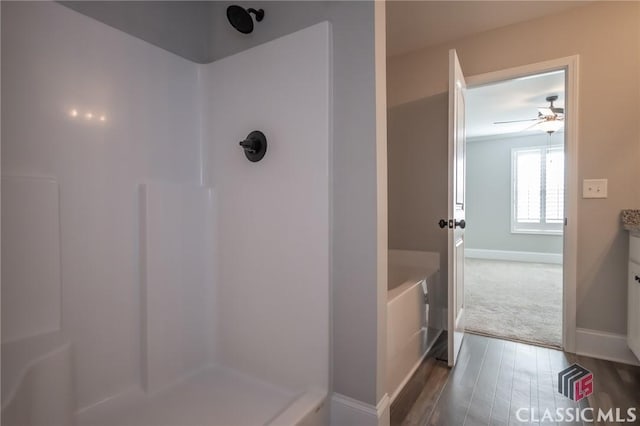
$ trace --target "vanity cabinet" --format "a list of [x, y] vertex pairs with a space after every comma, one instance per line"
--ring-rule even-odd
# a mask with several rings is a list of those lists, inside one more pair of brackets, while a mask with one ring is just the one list
[[628, 289], [628, 326], [627, 335], [628, 345], [636, 357], [640, 359], [640, 235], [631, 234], [630, 239], [630, 255], [629, 266]]

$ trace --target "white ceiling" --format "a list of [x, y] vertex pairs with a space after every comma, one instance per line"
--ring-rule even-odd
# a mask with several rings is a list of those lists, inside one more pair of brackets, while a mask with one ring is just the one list
[[537, 117], [538, 107], [550, 106], [545, 97], [557, 94], [558, 100], [553, 105], [557, 107], [564, 107], [565, 101], [564, 78], [564, 72], [560, 71], [536, 76], [526, 77], [474, 88], [468, 90], [466, 98], [466, 123], [467, 139], [512, 133], [524, 135], [544, 132], [537, 126], [527, 129], [536, 122], [531, 121], [506, 124], [492, 124], [497, 121], [504, 121], [532, 119]]
[[407, 1], [393, 0], [387, 2], [386, 12], [387, 26], [387, 55], [392, 56], [418, 49], [458, 39], [473, 34], [553, 14], [588, 3], [587, 1], [559, 1], [553, 0], [539, 1]]

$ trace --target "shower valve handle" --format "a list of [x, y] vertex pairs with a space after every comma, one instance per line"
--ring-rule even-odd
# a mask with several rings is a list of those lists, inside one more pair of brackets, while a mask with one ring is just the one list
[[243, 147], [244, 150], [252, 154], [256, 153], [260, 148], [260, 142], [254, 139], [247, 139], [240, 142], [239, 141], [239, 145]]
[[249, 161], [253, 162], [257, 162], [261, 160], [264, 156], [267, 150], [267, 140], [265, 136], [261, 131], [255, 130], [250, 133], [245, 140], [239, 142], [239, 144], [243, 149], [246, 157]]

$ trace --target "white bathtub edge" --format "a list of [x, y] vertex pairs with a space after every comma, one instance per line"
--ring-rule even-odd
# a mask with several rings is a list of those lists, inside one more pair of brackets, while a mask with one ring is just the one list
[[405, 378], [401, 381], [397, 387], [391, 395], [390, 399], [390, 403], [393, 403], [402, 390], [422, 363], [431, 349], [442, 333], [443, 330], [438, 330], [438, 331], [432, 342], [428, 345], [426, 349], [422, 355], [408, 373]]
[[387, 304], [390, 304], [402, 297], [406, 293], [412, 290], [414, 286], [421, 285], [425, 281], [432, 277], [436, 272], [424, 276], [424, 278], [415, 280], [408, 280], [403, 283], [392, 289], [387, 291]]

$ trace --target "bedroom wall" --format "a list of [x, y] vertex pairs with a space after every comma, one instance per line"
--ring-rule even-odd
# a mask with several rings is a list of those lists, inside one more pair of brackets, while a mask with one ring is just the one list
[[467, 227], [465, 231], [465, 249], [498, 250], [555, 254], [561, 254], [563, 246], [562, 235], [511, 234], [512, 172], [512, 149], [518, 147], [544, 146], [550, 143], [555, 144], [562, 143], [563, 133], [555, 133], [549, 143], [546, 134], [495, 138], [486, 138], [467, 141], [467, 164], [466, 209]]

